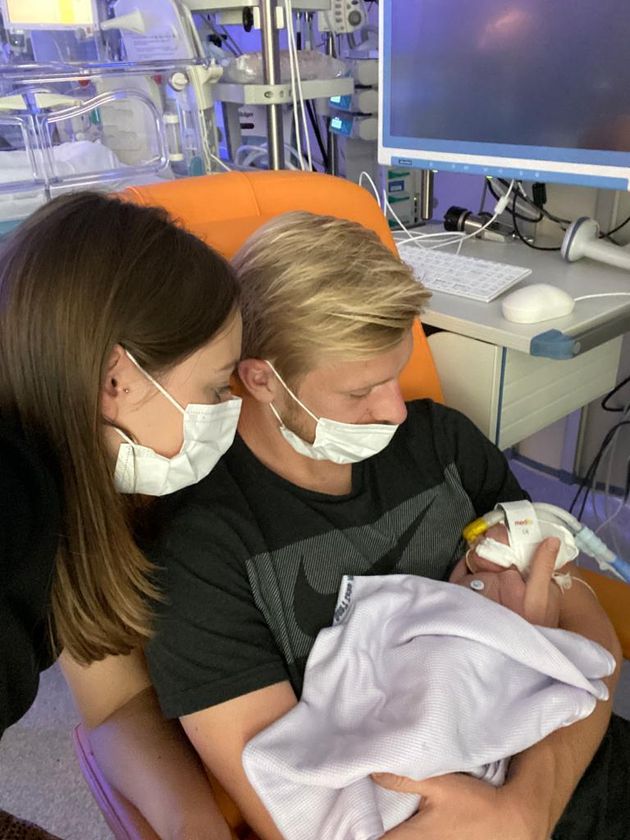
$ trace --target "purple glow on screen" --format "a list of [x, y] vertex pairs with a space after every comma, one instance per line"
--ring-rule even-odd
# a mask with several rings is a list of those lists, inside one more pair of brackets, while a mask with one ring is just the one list
[[473, 0], [449, 4], [441, 0], [392, 0], [391, 81], [391, 135], [401, 137], [617, 151], [630, 151], [630, 3], [626, 0]]

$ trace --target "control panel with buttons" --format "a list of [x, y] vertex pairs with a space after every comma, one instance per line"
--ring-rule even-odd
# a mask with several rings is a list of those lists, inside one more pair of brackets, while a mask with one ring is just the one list
[[364, 0], [331, 0], [331, 11], [318, 13], [318, 26], [320, 31], [332, 31], [337, 34], [346, 34], [354, 32], [366, 25], [367, 21], [367, 12], [365, 7]]

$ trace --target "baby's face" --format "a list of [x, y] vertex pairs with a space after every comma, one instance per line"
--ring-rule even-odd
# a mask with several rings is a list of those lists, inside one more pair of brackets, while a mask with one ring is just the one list
[[507, 528], [502, 524], [497, 524], [489, 528], [468, 551], [467, 555], [458, 562], [451, 575], [450, 582], [474, 589], [488, 599], [500, 604], [513, 611], [523, 615], [525, 590], [525, 583], [519, 572], [513, 568], [505, 569], [479, 556], [475, 550], [475, 546], [488, 537], [504, 544], [509, 543]]

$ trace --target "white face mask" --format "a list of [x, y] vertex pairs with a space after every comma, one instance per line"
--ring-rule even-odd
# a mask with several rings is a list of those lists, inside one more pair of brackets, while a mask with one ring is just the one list
[[209, 474], [220, 458], [230, 447], [234, 439], [242, 401], [238, 397], [216, 405], [190, 404], [184, 409], [161, 385], [142, 369], [130, 353], [126, 351], [128, 357], [143, 374], [177, 409], [183, 416], [183, 443], [179, 453], [172, 457], [163, 456], [152, 449], [135, 443], [120, 430], [116, 429], [125, 442], [120, 445], [114, 475], [116, 489], [123, 493], [136, 493], [157, 496], [166, 495], [196, 483]]
[[293, 449], [300, 454], [315, 460], [328, 460], [338, 464], [355, 463], [369, 458], [383, 450], [390, 442], [398, 427], [392, 424], [351, 424], [316, 416], [305, 406], [286, 384], [269, 361], [267, 363], [277, 378], [294, 401], [316, 421], [315, 439], [312, 444], [305, 441], [286, 427], [272, 403], [270, 407], [280, 425], [280, 432]]

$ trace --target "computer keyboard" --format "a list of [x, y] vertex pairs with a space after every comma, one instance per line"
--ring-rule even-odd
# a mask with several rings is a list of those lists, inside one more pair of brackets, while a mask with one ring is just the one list
[[415, 275], [428, 289], [484, 302], [490, 302], [519, 281], [531, 273], [531, 269], [510, 264], [467, 257], [447, 252], [442, 249], [432, 250], [426, 247], [420, 247], [414, 243], [407, 243], [403, 241], [397, 243], [400, 258], [413, 269]]

